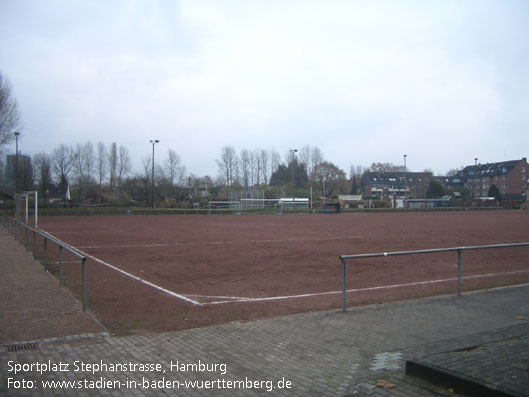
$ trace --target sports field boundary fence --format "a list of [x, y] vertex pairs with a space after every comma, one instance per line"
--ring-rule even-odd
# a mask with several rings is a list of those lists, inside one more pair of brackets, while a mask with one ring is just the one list
[[[41, 260], [45, 271], [48, 271], [48, 253], [50, 248], [49, 244], [55, 245], [59, 250], [59, 281], [60, 287], [64, 286], [63, 272], [64, 258], [65, 251], [77, 258], [81, 262], [82, 284], [81, 288], [82, 302], [82, 309], [86, 312], [86, 297], [87, 293], [86, 272], [86, 257], [72, 248], [59, 241], [48, 234], [33, 227], [28, 225], [21, 221], [9, 216], [0, 213], [0, 225], [19, 242], [25, 246], [25, 252], [32, 251], [34, 260]], [[42, 239], [42, 258], [39, 257], [38, 252], [37, 235]]]
[[524, 242], [520, 243], [513, 243], [489, 245], [473, 246], [467, 246], [447, 248], [427, 249], [423, 250], [401, 251], [377, 253], [358, 254], [350, 255], [340, 255], [342, 274], [342, 311], [346, 313], [346, 296], [347, 292], [346, 283], [346, 271], [347, 261], [355, 259], [382, 257], [408, 255], [437, 253], [457, 251], [458, 255], [457, 272], [457, 296], [461, 297], [461, 270], [462, 264], [461, 260], [463, 251], [486, 249], [507, 248], [529, 246], [529, 242]]
[[[241, 215], [241, 208], [161, 208], [131, 207], [124, 208], [114, 207], [78, 207], [56, 208], [47, 208], [39, 207], [38, 212], [38, 216], [98, 216], [149, 215], [184, 215], [188, 216], [197, 215]], [[442, 212], [491, 211], [506, 210], [502, 207], [442, 207], [438, 208], [412, 209], [382, 208], [377, 208], [351, 209], [341, 208], [341, 214], [368, 213], [410, 213], [433, 212]], [[284, 211], [283, 213], [295, 214], [299, 213], [312, 214], [323, 214], [325, 209], [321, 208], [312, 208], [299, 210]], [[272, 213], [269, 211], [255, 211], [248, 209], [242, 213], [250, 215], [253, 214], [257, 215]], [[14, 215], [14, 209], [0, 210], [0, 214], [10, 215]]]

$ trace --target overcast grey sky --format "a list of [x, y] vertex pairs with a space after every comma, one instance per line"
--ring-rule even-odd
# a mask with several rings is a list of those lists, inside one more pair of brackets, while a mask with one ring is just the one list
[[142, 159], [151, 155], [150, 139], [158, 139], [157, 160], [171, 148], [179, 154], [189, 173], [216, 176], [221, 147], [230, 144], [237, 149], [274, 148], [283, 156], [291, 147], [318, 146], [327, 158], [348, 173], [351, 164], [368, 166], [373, 162], [403, 163], [403, 154], [407, 154], [407, 165], [413, 172], [429, 168], [438, 174], [475, 161], [492, 162], [527, 157], [529, 150], [529, 0], [466, 1], [380, 1], [198, 0], [194, 1], [74, 0], [0, 0], [0, 69], [10, 80], [25, 122], [21, 147], [24, 153], [51, 152], [57, 145], [100, 141], [127, 146], [138, 170]]

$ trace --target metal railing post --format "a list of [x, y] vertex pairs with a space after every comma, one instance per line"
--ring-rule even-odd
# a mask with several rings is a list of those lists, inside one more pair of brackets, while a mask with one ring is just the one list
[[34, 229], [33, 231], [33, 258], [35, 261], [36, 257], [36, 233]]
[[346, 259], [342, 258], [342, 311], [346, 313]]
[[434, 254], [436, 253], [458, 251], [457, 280], [457, 296], [461, 297], [461, 262], [462, 252], [469, 250], [489, 249], [498, 248], [508, 248], [529, 246], [529, 242], [524, 242], [522, 243], [512, 243], [488, 245], [476, 246], [466, 246], [447, 248], [440, 248], [409, 251], [402, 251], [378, 253], [347, 255], [339, 255], [342, 262], [342, 310], [346, 312], [346, 304], [345, 297], [346, 293], [345, 274], [345, 264], [348, 259], [370, 258], [379, 257], [394, 256], [418, 254]]
[[60, 286], [63, 287], [63, 246], [61, 245], [59, 245], [59, 259], [60, 265], [59, 276]]
[[87, 303], [87, 297], [86, 257], [81, 253], [75, 249], [69, 247], [45, 232], [42, 232], [32, 227], [22, 223], [11, 217], [0, 214], [0, 226], [4, 226], [8, 230], [11, 235], [18, 239], [23, 238], [22, 229], [24, 227], [25, 239], [25, 247], [27, 252], [29, 248], [29, 231], [33, 232], [33, 245], [32, 249], [33, 253], [33, 259], [38, 261], [37, 248], [37, 234], [43, 238], [43, 264], [46, 271], [48, 271], [48, 242], [55, 244], [59, 247], [59, 279], [61, 288], [64, 284], [64, 250], [68, 251], [81, 260], [82, 268], [82, 303], [83, 311], [86, 311]]
[[458, 249], [458, 256], [457, 275], [457, 296], [460, 297], [461, 295], [461, 262], [462, 250], [460, 249]]
[[44, 241], [43, 245], [44, 249], [44, 267], [45, 271], [48, 271], [47, 262], [47, 239], [48, 238], [44, 237]]
[[84, 256], [82, 259], [82, 305], [83, 311], [86, 311], [86, 259]]

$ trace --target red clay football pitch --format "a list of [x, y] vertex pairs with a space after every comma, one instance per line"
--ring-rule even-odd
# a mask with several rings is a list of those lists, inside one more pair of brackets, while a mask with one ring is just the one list
[[[529, 241], [529, 211], [469, 211], [464, 212], [392, 213], [364, 213], [329, 215], [295, 214], [288, 215], [136, 216], [86, 216], [40, 217], [40, 228], [87, 255], [87, 282], [88, 308], [109, 329], [117, 333], [178, 330], [237, 320], [245, 320], [292, 313], [341, 308], [341, 263], [338, 255], [523, 242]], [[370, 304], [456, 292], [457, 252], [351, 260], [347, 266], [347, 306]], [[529, 282], [529, 247], [466, 251], [462, 254], [462, 291], [467, 291]], [[81, 271], [79, 262], [65, 258], [64, 283], [80, 297]], [[49, 247], [48, 262], [55, 263], [59, 252]], [[58, 265], [52, 265], [52, 273], [58, 273]]]

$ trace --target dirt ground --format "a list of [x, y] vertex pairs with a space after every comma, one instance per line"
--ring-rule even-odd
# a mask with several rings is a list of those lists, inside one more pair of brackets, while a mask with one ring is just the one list
[[[290, 313], [341, 308], [341, 275], [339, 255], [349, 254], [519, 242], [529, 241], [529, 213], [520, 211], [469, 212], [450, 213], [401, 213], [379, 214], [224, 216], [141, 216], [41, 217], [39, 227], [95, 258], [199, 303], [195, 305], [139, 282], [89, 258], [88, 265], [88, 308], [108, 329], [119, 333], [176, 330], [232, 321], [241, 321]], [[358, 290], [347, 294], [347, 305], [361, 305], [455, 292], [457, 253], [369, 259], [348, 262], [347, 288]], [[512, 249], [482, 250], [463, 253], [463, 291], [529, 282], [529, 247]], [[65, 282], [76, 296], [80, 297], [80, 265], [72, 262], [65, 267]], [[49, 248], [48, 257], [54, 255]]]
[[106, 329], [88, 313], [83, 313], [80, 304], [67, 288], [60, 288], [57, 280], [43, 270], [42, 266], [31, 257], [4, 229], [0, 227], [0, 270], [2, 274], [0, 278], [0, 338], [0, 344], [14, 342], [31, 341], [46, 338], [91, 333], [99, 333]]

